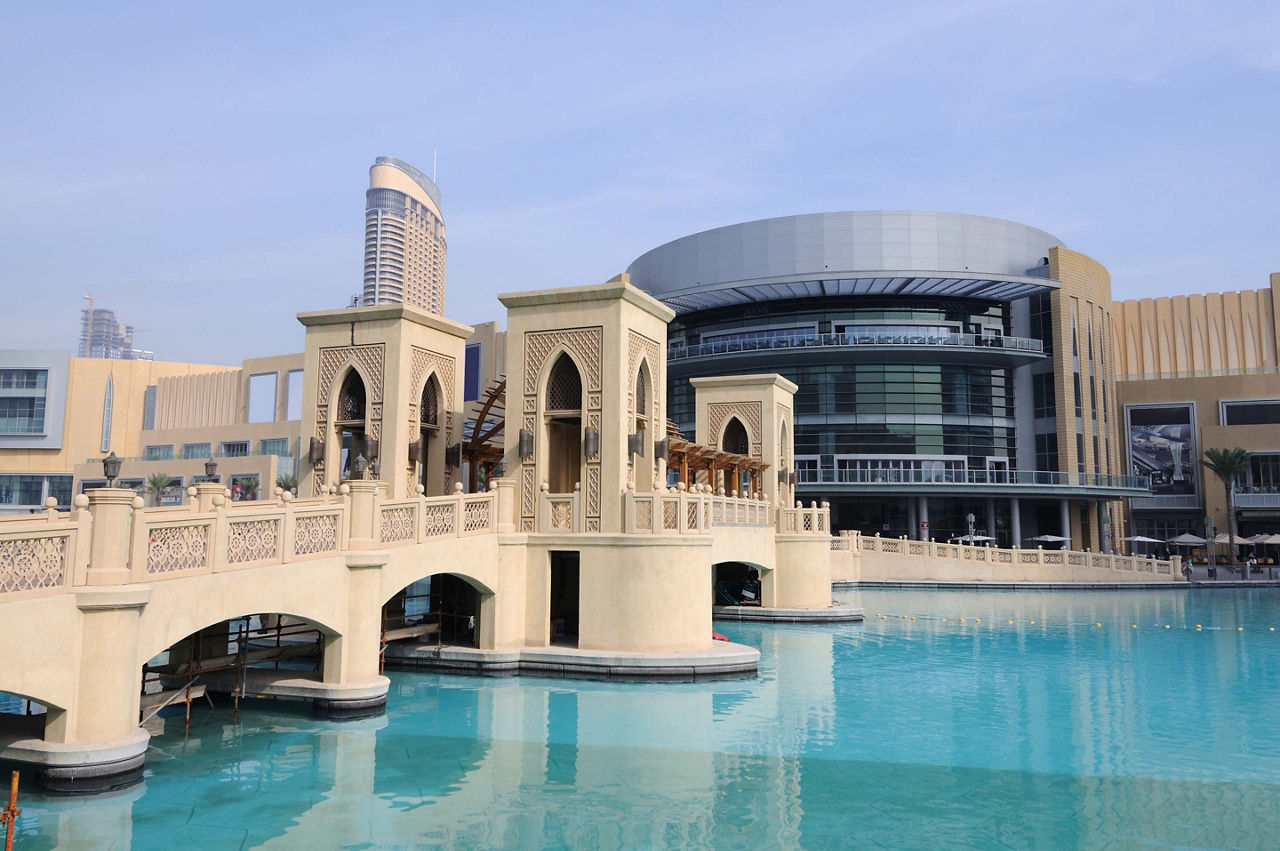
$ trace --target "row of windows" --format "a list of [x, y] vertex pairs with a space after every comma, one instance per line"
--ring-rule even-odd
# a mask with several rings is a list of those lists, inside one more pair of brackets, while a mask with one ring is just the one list
[[72, 475], [55, 475], [5, 474], [0, 476], [0, 505], [19, 506], [42, 506], [47, 482], [47, 496], [56, 498], [59, 506], [68, 507], [71, 501]]
[[15, 434], [39, 434], [44, 432], [45, 410], [45, 397], [0, 397], [0, 433]]
[[[259, 440], [259, 455], [276, 455], [282, 457], [290, 457], [290, 438], [271, 438]], [[211, 442], [183, 443], [181, 450], [181, 459], [197, 459], [208, 458], [213, 454]], [[223, 457], [244, 457], [250, 454], [250, 441], [228, 441], [221, 444], [219, 455]], [[170, 460], [174, 458], [174, 444], [146, 445], [144, 452], [144, 460]]]
[[0, 369], [0, 389], [45, 389], [47, 385], [47, 370], [41, 369]]
[[1229, 426], [1265, 424], [1280, 424], [1280, 400], [1262, 400], [1222, 403], [1222, 424]]
[[797, 424], [795, 436], [795, 455], [846, 454], [947, 455], [983, 458], [990, 456], [1014, 457], [1015, 437], [1013, 428], [993, 426], [979, 426], [857, 423], [830, 427], [819, 427]]

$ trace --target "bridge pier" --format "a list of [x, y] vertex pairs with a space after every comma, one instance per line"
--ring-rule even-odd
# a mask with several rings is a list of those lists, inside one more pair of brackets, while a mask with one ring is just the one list
[[382, 551], [355, 551], [345, 557], [348, 573], [347, 600], [349, 608], [346, 633], [327, 637], [323, 654], [322, 681], [316, 690], [313, 707], [316, 714], [328, 718], [361, 718], [380, 714], [385, 711], [389, 679], [380, 675], [378, 661], [381, 650], [381, 572], [390, 559], [389, 553]]

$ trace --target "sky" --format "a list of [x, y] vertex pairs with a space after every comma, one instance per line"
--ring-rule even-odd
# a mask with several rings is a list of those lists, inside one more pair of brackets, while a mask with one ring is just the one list
[[76, 348], [84, 289], [139, 330], [135, 342], [165, 360], [225, 363], [303, 349], [297, 311], [342, 307], [361, 286], [364, 192], [375, 156], [397, 156], [430, 173], [435, 149], [448, 237], [448, 316], [467, 323], [501, 318], [498, 292], [603, 282], [654, 246], [699, 230], [760, 218], [831, 210], [910, 209], [970, 213], [1009, 219], [1048, 231], [1110, 269], [1115, 298], [1261, 288], [1280, 267], [1280, 4], [1273, 2], [947, 2], [915, 3], [392, 3], [8, 4], [0, 13], [0, 281], [5, 297], [0, 348]]

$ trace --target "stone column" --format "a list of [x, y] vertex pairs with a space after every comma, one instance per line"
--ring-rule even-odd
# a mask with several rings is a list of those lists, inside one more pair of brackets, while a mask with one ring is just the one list
[[1061, 529], [1059, 534], [1066, 539], [1063, 543], [1063, 550], [1071, 549], [1071, 528], [1070, 505], [1068, 499], [1063, 498], [1059, 500], [1060, 525]]
[[[346, 597], [349, 608], [346, 629], [342, 635], [325, 636], [322, 671], [323, 688], [317, 692], [314, 702], [315, 713], [328, 717], [352, 718], [379, 714], [384, 711], [389, 680], [378, 673], [381, 638], [382, 592], [381, 571], [390, 558], [387, 552], [365, 550], [347, 554], [348, 579]], [[371, 481], [351, 484], [376, 484]]]
[[380, 482], [371, 480], [354, 480], [346, 483], [350, 490], [349, 523], [350, 523], [349, 544], [351, 550], [371, 549], [375, 545], [376, 525], [375, 513]]
[[929, 541], [933, 530], [924, 527], [929, 522], [928, 505], [928, 497], [919, 497], [918, 502], [918, 513], [920, 526], [918, 530], [918, 538], [922, 541]]
[[131, 541], [132, 517], [135, 501], [140, 499], [133, 490], [116, 488], [88, 489], [89, 512], [93, 519], [89, 561], [86, 584], [93, 586], [126, 584], [130, 581], [129, 554]]
[[[988, 498], [985, 505], [986, 523], [986, 534], [993, 539], [997, 537], [996, 508], [996, 504], [994, 498]], [[999, 542], [997, 541], [991, 542], [993, 546]]]
[[223, 496], [225, 487], [219, 482], [199, 482], [193, 486], [196, 492], [197, 512], [204, 513], [214, 510], [216, 496]]
[[1020, 512], [1020, 500], [1016, 497], [1010, 498], [1010, 526], [1012, 539], [1012, 546], [1016, 547], [1020, 547], [1022, 543], [1022, 530]]

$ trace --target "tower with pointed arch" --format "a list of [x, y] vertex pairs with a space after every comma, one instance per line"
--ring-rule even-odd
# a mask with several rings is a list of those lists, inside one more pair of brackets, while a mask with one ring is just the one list
[[793, 447], [794, 443], [793, 419], [795, 384], [777, 374], [758, 374], [690, 379], [695, 391], [696, 443], [747, 458], [742, 468], [718, 471], [719, 482], [710, 484], [731, 491], [762, 493], [776, 506], [788, 506], [794, 501]]
[[[420, 485], [427, 496], [449, 493], [461, 475], [458, 448], [463, 431], [463, 366], [466, 340], [472, 328], [406, 305], [390, 304], [303, 313], [297, 318], [307, 328], [300, 461], [299, 492], [310, 496], [359, 476], [385, 482], [389, 499], [413, 496]], [[363, 474], [357, 473], [357, 458], [364, 458]]]

